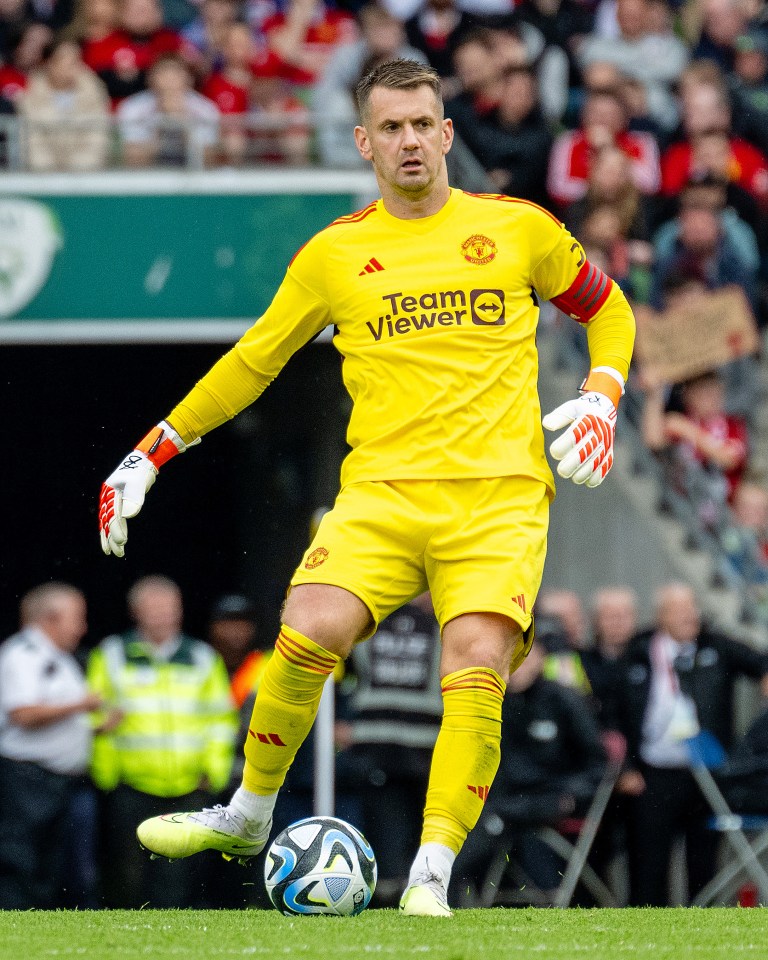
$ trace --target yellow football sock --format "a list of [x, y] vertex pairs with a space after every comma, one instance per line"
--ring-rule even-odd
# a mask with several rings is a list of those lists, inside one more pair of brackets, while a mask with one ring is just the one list
[[421, 843], [440, 843], [458, 853], [468, 833], [477, 822], [500, 762], [501, 708], [506, 685], [494, 670], [487, 668], [469, 668], [446, 675], [442, 683], [444, 713], [432, 760]]
[[314, 721], [325, 681], [341, 658], [283, 624], [271, 658], [259, 684], [244, 750], [246, 760], [242, 784], [247, 790], [260, 795], [271, 795], [280, 788], [299, 747], [309, 732]]

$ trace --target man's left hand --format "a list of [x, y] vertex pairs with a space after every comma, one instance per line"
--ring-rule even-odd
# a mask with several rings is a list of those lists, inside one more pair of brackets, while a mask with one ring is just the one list
[[613, 447], [617, 411], [612, 401], [604, 394], [592, 391], [585, 393], [580, 397], [562, 404], [543, 418], [543, 426], [550, 431], [570, 427], [552, 442], [550, 449], [552, 456], [559, 461], [557, 471], [560, 476], [571, 479], [575, 483], [595, 487], [601, 484], [613, 464]]

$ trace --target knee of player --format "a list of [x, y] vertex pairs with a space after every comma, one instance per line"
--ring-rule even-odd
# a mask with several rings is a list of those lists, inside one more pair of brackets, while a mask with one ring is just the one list
[[332, 586], [320, 584], [303, 584], [294, 587], [284, 605], [282, 619], [285, 624], [341, 658], [346, 658], [357, 641], [371, 632], [373, 625], [371, 614], [362, 602], [347, 591]]
[[507, 617], [499, 614], [481, 613], [462, 615], [446, 624], [443, 633], [443, 651], [441, 661], [441, 673], [443, 677], [454, 671], [471, 668], [492, 668], [505, 682], [508, 678], [513, 655], [519, 645], [523, 643], [523, 632], [519, 625]]

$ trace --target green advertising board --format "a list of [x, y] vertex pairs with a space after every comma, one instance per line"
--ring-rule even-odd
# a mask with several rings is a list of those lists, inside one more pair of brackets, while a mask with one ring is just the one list
[[267, 305], [295, 251], [318, 230], [369, 201], [376, 188], [368, 174], [307, 171], [235, 174], [228, 172], [195, 175], [184, 172], [130, 173], [53, 177], [9, 176], [0, 181], [0, 342], [89, 342], [195, 340], [228, 340], [245, 330]]

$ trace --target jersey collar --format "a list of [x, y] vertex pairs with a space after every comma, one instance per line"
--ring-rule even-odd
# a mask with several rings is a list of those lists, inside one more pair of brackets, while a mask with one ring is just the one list
[[411, 234], [425, 234], [431, 232], [442, 225], [454, 212], [463, 196], [463, 191], [451, 187], [449, 198], [444, 206], [436, 213], [430, 216], [413, 219], [405, 219], [394, 216], [387, 211], [381, 198], [377, 202], [377, 212], [383, 222], [399, 230]]

